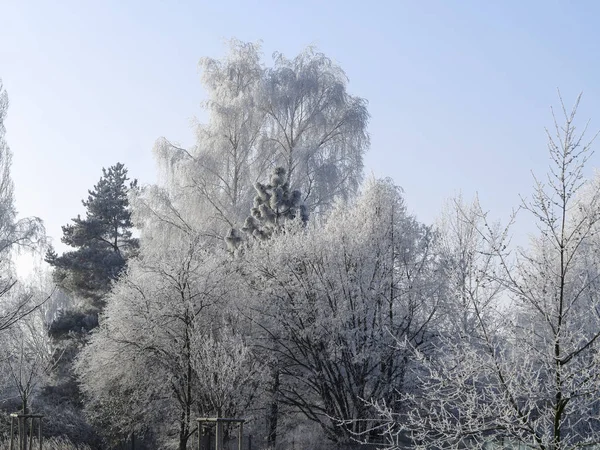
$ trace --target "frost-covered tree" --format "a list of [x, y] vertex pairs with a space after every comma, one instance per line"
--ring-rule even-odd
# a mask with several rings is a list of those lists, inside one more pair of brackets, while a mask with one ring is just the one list
[[18, 219], [15, 206], [14, 187], [10, 172], [12, 161], [12, 153], [5, 138], [5, 128], [4, 123], [9, 105], [8, 96], [0, 79], [0, 331], [7, 329], [19, 320], [39, 307], [41, 305], [32, 302], [29, 296], [11, 296], [9, 292], [19, 284], [14, 269], [13, 258], [16, 252], [25, 249], [39, 249], [44, 242], [45, 232], [41, 219], [35, 217]]
[[252, 186], [266, 170], [269, 162], [259, 146], [265, 114], [256, 107], [256, 92], [264, 71], [260, 63], [260, 45], [232, 40], [230, 44], [230, 53], [224, 59], [202, 58], [200, 64], [203, 85], [209, 97], [202, 105], [208, 114], [208, 123], [198, 124], [196, 129], [197, 143], [189, 152], [174, 145], [164, 139], [157, 141], [155, 152], [167, 173], [167, 179], [172, 188], [191, 190], [189, 200], [210, 209], [212, 218], [218, 228], [230, 228], [242, 221], [252, 202], [253, 191]]
[[127, 258], [134, 254], [139, 244], [137, 239], [132, 236], [131, 212], [129, 208], [128, 192], [136, 187], [136, 181], [129, 183], [127, 170], [123, 164], [119, 163], [107, 169], [103, 169], [103, 176], [89, 193], [88, 199], [81, 202], [86, 209], [85, 219], [78, 216], [72, 220], [73, 223], [62, 227], [63, 233], [62, 242], [75, 249], [59, 256], [51, 248], [46, 255], [46, 261], [55, 268], [56, 279], [60, 286], [74, 295], [92, 300], [94, 306], [101, 306], [103, 296], [110, 290], [110, 285], [119, 275], [126, 265]]
[[[21, 403], [21, 412], [30, 413], [32, 399], [43, 383], [49, 377], [57, 359], [51, 341], [47, 334], [47, 326], [42, 308], [38, 308], [8, 329], [0, 350], [1, 359], [0, 366], [4, 376], [4, 387], [8, 392], [15, 391]], [[33, 304], [42, 303], [47, 298], [32, 298], [36, 295], [28, 291], [19, 294], [28, 298]]]
[[259, 392], [263, 376], [263, 365], [256, 356], [244, 336], [231, 325], [224, 322], [221, 326], [204, 333], [200, 332], [194, 333], [192, 346], [197, 350], [192, 354], [192, 365], [198, 378], [198, 386], [204, 411], [217, 417], [247, 417], [248, 411]]
[[[90, 418], [104, 429], [108, 438], [126, 437], [130, 432], [143, 433], [149, 430], [164, 446], [172, 444], [183, 450], [194, 431], [196, 417], [217, 413], [212, 408], [218, 404], [226, 413], [233, 407], [231, 398], [225, 398], [233, 373], [222, 373], [225, 368], [206, 360], [201, 356], [215, 350], [217, 344], [239, 363], [248, 355], [239, 354], [224, 341], [215, 344], [210, 338], [219, 335], [233, 286], [227, 283], [230, 257], [209, 252], [201, 236], [172, 224], [183, 224], [180, 217], [160, 220], [146, 218], [141, 232], [150, 239], [143, 242], [139, 257], [130, 260], [127, 271], [115, 284], [107, 300], [107, 306], [98, 327], [80, 356], [77, 367]], [[211, 385], [201, 384], [206, 378], [225, 380]], [[212, 371], [199, 374], [200, 369]], [[216, 388], [211, 393], [202, 390]], [[244, 363], [248, 370], [252, 365]]]
[[190, 150], [183, 149], [162, 138], [156, 142], [155, 151], [172, 193], [186, 191], [187, 208], [201, 209], [205, 220], [209, 216], [214, 236], [222, 236], [228, 229], [240, 227], [252, 203], [254, 183], [265, 178], [276, 167], [284, 167], [289, 177], [291, 189], [304, 192], [304, 200], [310, 211], [328, 209], [336, 197], [348, 198], [355, 193], [362, 176], [363, 155], [370, 142], [366, 129], [369, 116], [365, 100], [347, 94], [347, 79], [341, 68], [324, 55], [308, 49], [292, 61], [276, 55], [274, 67], [267, 69], [261, 64], [260, 45], [232, 40], [228, 57], [220, 60], [205, 58], [201, 61], [202, 80], [209, 97], [203, 105], [209, 116], [208, 123], [199, 125], [196, 145]]
[[468, 203], [460, 196], [447, 203], [437, 225], [439, 246], [438, 250], [442, 266], [446, 289], [444, 332], [457, 336], [473, 336], [478, 333], [480, 321], [493, 320], [487, 316], [500, 307], [501, 298], [505, 293], [502, 284], [492, 278], [498, 276], [502, 269], [498, 260], [494, 255], [493, 249], [501, 247], [499, 241], [506, 239], [506, 229], [501, 229], [499, 223], [490, 224], [495, 240], [488, 240], [481, 232], [489, 221], [488, 216], [482, 209], [477, 198]]
[[319, 424], [327, 437], [337, 442], [349, 442], [355, 434], [365, 431], [374, 415], [363, 399], [393, 396], [407, 388], [406, 372], [410, 363], [407, 355], [399, 355], [394, 349], [395, 338], [419, 348], [429, 342], [442, 292], [434, 250], [434, 233], [407, 214], [400, 191], [389, 181], [372, 181], [355, 205], [341, 204], [321, 227], [313, 226], [300, 232], [286, 232], [273, 236], [269, 242], [251, 248], [243, 254], [249, 281], [248, 301], [249, 314], [262, 332], [255, 336], [257, 346], [262, 349], [265, 361], [277, 365], [278, 400], [282, 405], [302, 413], [306, 418]]
[[[579, 99], [571, 112], [562, 107], [565, 123], [548, 132], [548, 144], [552, 165], [546, 181], [536, 179], [533, 199], [524, 202], [523, 209], [531, 214], [539, 228], [528, 249], [518, 251], [514, 259], [510, 259], [506, 230], [491, 227], [483, 214], [475, 222], [466, 214], [462, 217], [479, 236], [482, 245], [476, 247], [481, 261], [492, 259], [492, 265], [484, 264], [471, 273], [472, 281], [478, 284], [467, 302], [457, 299], [455, 308], [472, 315], [472, 332], [467, 335], [441, 335], [437, 359], [415, 354], [421, 362], [419, 377], [421, 384], [419, 395], [402, 397], [403, 402], [411, 402], [414, 408], [404, 414], [394, 412], [394, 405], [380, 403], [378, 407], [387, 420], [387, 434], [393, 447], [398, 447], [398, 436], [410, 436], [417, 448], [462, 448], [466, 445], [482, 447], [486, 441], [506, 440], [541, 450], [556, 450], [591, 447], [600, 444], [600, 377], [597, 369], [600, 340], [600, 300], [598, 286], [600, 267], [596, 242], [600, 216], [600, 191], [598, 181], [591, 183], [584, 181], [584, 167], [591, 154], [590, 145], [583, 141], [585, 131], [578, 133], [574, 122]], [[494, 291], [489, 289], [489, 284], [504, 288], [508, 293], [509, 308], [497, 305], [485, 314], [484, 307]]]
[[[291, 191], [284, 167], [279, 167], [274, 170], [269, 183], [265, 184], [258, 182], [254, 186], [256, 193], [251, 214], [247, 217], [241, 230], [248, 236], [263, 242], [273, 237], [274, 233], [280, 233], [284, 228], [285, 222], [297, 219], [304, 227], [308, 220], [308, 212], [301, 200], [303, 194], [298, 190]], [[267, 441], [270, 446], [275, 446], [279, 417], [279, 406], [280, 366], [278, 358], [271, 356], [269, 366], [269, 376], [268, 389], [270, 400], [266, 417], [267, 427]], [[240, 230], [233, 227], [224, 239], [230, 252], [236, 252], [243, 240]]]
[[[507, 331], [503, 305], [506, 292], [498, 278], [502, 268], [495, 250], [503, 248], [507, 230], [500, 228], [499, 224], [490, 225], [477, 200], [467, 203], [460, 196], [447, 205], [438, 224], [438, 255], [442, 269], [439, 274], [443, 287], [443, 292], [436, 332], [426, 351], [411, 346], [406, 342], [397, 340], [396, 344], [399, 354], [409, 358], [413, 363], [409, 374], [417, 389], [400, 393], [395, 397], [372, 398], [368, 401], [384, 420], [372, 424], [371, 432], [382, 432], [391, 448], [422, 445], [427, 448], [437, 445], [484, 445], [461, 427], [463, 414], [470, 415], [470, 410], [450, 406], [447, 411], [436, 402], [444, 395], [454, 395], [461, 399], [469, 398], [476, 402], [468, 407], [485, 407], [496, 386], [487, 387], [491, 390], [485, 393], [477, 371], [482, 370], [481, 380], [485, 379], [487, 341], [505, 348]], [[450, 421], [442, 417], [445, 412], [458, 419]], [[454, 385], [449, 386], [448, 379], [453, 379]]]
[[[279, 167], [274, 170], [269, 183], [265, 184], [258, 182], [254, 184], [255, 192], [254, 205], [241, 230], [249, 236], [264, 241], [272, 237], [273, 233], [282, 229], [286, 221], [290, 221], [298, 218], [301, 223], [305, 225], [308, 220], [308, 211], [301, 199], [303, 194], [298, 190], [291, 191], [285, 168]], [[232, 228], [225, 238], [228, 248], [234, 251], [243, 240], [239, 230]]]
[[266, 114], [266, 129], [263, 145], [267, 146], [277, 164], [285, 168], [290, 179], [291, 186], [302, 191], [309, 210], [328, 209], [336, 197], [348, 198], [357, 191], [362, 175], [364, 150], [369, 146], [369, 137], [366, 130], [369, 117], [366, 100], [347, 94], [347, 78], [343, 70], [327, 56], [310, 47], [293, 59], [289, 59], [279, 52], [274, 54], [274, 66], [266, 71], [261, 89], [259, 106]]
[[[207, 200], [215, 202], [215, 208], [222, 208], [225, 217], [239, 218], [240, 208], [246, 207], [252, 194], [251, 187], [257, 176], [263, 172], [266, 162], [258, 146], [264, 114], [255, 107], [256, 100], [254, 95], [263, 73], [260, 63], [259, 45], [232, 40], [230, 44], [230, 53], [222, 60], [210, 58], [202, 58], [200, 62], [203, 83], [209, 98], [203, 105], [209, 114], [209, 122], [197, 126], [197, 140], [198, 155], [196, 162], [200, 170], [192, 177], [207, 196]], [[202, 173], [202, 177], [198, 178], [198, 172]]]

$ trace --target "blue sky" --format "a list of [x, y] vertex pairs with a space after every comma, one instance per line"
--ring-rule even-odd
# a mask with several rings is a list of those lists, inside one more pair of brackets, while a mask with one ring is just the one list
[[[0, 0], [0, 74], [11, 101], [6, 125], [8, 142], [14, 154], [13, 174], [20, 213], [42, 217], [57, 244], [61, 235], [60, 227], [83, 210], [80, 201], [101, 176], [101, 168], [122, 161], [142, 183], [155, 181], [155, 168], [151, 148], [160, 135], [186, 146], [193, 144], [192, 118], [204, 118], [199, 105], [204, 97], [196, 63], [203, 56], [220, 57], [226, 52], [225, 40], [233, 37], [248, 41], [262, 40], [266, 63], [277, 50], [291, 57], [312, 43], [341, 65], [350, 79], [349, 92], [369, 100], [372, 146], [366, 158], [366, 173], [392, 177], [405, 191], [409, 209], [425, 222], [433, 222], [445, 199], [461, 191], [467, 198], [478, 192], [483, 205], [496, 217], [505, 217], [519, 202], [519, 195], [531, 193], [531, 170], [542, 175], [548, 166], [544, 127], [551, 125], [550, 105], [558, 105], [557, 87], [569, 105], [582, 90], [584, 95], [579, 117], [583, 123], [591, 117], [591, 128], [600, 129], [599, 83], [600, 3], [582, 0], [510, 1], [425, 0], [405, 1], [170, 1], [46, 1]], [[527, 216], [518, 229], [527, 230]], [[598, 156], [592, 158], [592, 166], [598, 166]]]

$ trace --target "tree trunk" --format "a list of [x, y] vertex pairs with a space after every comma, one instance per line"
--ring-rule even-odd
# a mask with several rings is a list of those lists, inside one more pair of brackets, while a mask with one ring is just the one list
[[273, 377], [273, 385], [271, 391], [272, 397], [267, 419], [268, 434], [267, 435], [267, 441], [269, 448], [275, 448], [277, 434], [278, 416], [278, 409], [279, 405], [278, 400], [278, 392], [280, 384], [280, 377], [279, 370], [275, 369], [272, 375]]
[[182, 420], [180, 428], [179, 445], [179, 450], [187, 450], [187, 443], [189, 436], [187, 428], [186, 420]]

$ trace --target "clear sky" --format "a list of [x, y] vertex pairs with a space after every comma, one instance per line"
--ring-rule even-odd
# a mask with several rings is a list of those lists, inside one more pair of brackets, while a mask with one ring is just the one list
[[[579, 119], [592, 119], [591, 129], [600, 129], [600, 26], [600, 2], [591, 0], [499, 1], [475, 0], [354, 1], [350, 0], [272, 1], [195, 1], [63, 0], [58, 1], [0, 0], [0, 74], [11, 101], [6, 124], [8, 142], [14, 154], [13, 174], [20, 214], [41, 216], [57, 245], [61, 235], [60, 226], [84, 211], [80, 201], [101, 176], [101, 168], [122, 161], [142, 184], [156, 180], [152, 146], [160, 135], [188, 147], [194, 142], [190, 120], [203, 117], [199, 106], [203, 96], [196, 62], [203, 56], [220, 57], [226, 52], [224, 41], [232, 37], [248, 41], [262, 40], [267, 64], [275, 50], [291, 57], [312, 43], [342, 66], [350, 79], [349, 92], [369, 100], [372, 145], [366, 159], [366, 173], [392, 177], [405, 191], [409, 209], [425, 222], [433, 222], [445, 199], [461, 191], [467, 198], [478, 192], [483, 205], [497, 217], [504, 217], [519, 201], [519, 194], [531, 193], [531, 172], [544, 173], [548, 165], [544, 127], [551, 124], [550, 106], [558, 104], [557, 87], [569, 105], [581, 90], [584, 94]], [[598, 155], [591, 160], [594, 167], [600, 163]]]

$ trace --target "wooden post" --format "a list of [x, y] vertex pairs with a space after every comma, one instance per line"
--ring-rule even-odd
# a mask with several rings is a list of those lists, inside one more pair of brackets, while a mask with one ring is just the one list
[[18, 450], [22, 450], [21, 433], [21, 423], [22, 421], [20, 417], [18, 417], [17, 420], [17, 442]]
[[197, 450], [202, 450], [202, 445], [203, 431], [203, 427], [202, 423], [198, 421], [198, 437]]
[[239, 423], [238, 436], [238, 450], [243, 450], [243, 422], [241, 422]]
[[29, 446], [30, 450], [33, 450], [33, 446], [34, 428], [34, 418], [32, 417], [29, 418], [30, 422], [30, 429]]
[[27, 418], [25, 417], [23, 417], [23, 449], [26, 450], [27, 450]]
[[215, 446], [215, 450], [222, 450], [222, 443], [221, 445], [222, 438], [221, 423], [217, 418], [216, 427], [216, 431]]
[[39, 417], [38, 420], [38, 436], [39, 446], [39, 450], [42, 450], [43, 448], [42, 439], [43, 441], [42, 434], [42, 417]]
[[26, 440], [23, 438], [25, 434], [25, 421], [24, 417], [21, 416], [19, 419], [19, 444], [20, 450], [26, 450]]
[[11, 416], [11, 420], [10, 443], [10, 450], [14, 450], [14, 418], [15, 417]]

